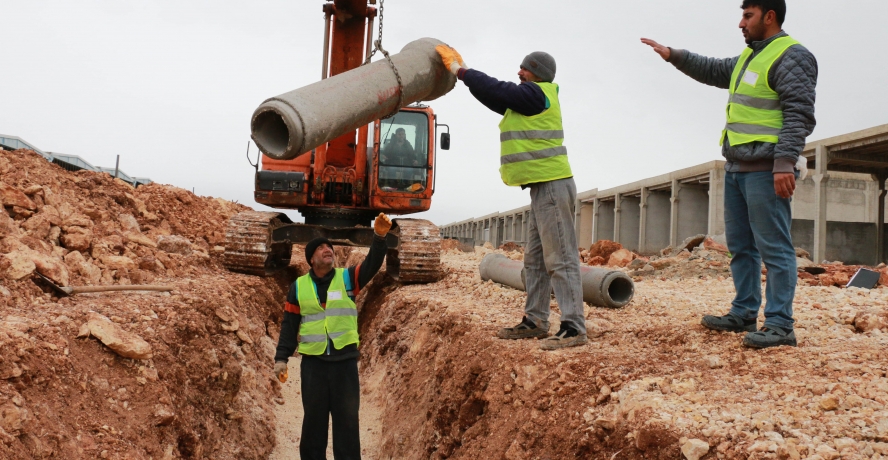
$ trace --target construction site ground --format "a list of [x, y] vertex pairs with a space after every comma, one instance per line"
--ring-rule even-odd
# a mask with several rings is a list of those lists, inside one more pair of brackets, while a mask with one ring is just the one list
[[[888, 289], [847, 289], [802, 277], [794, 303], [798, 346], [755, 351], [741, 347], [741, 335], [708, 331], [699, 325], [701, 315], [727, 312], [734, 289], [723, 257], [704, 248], [626, 267], [636, 281], [635, 298], [625, 309], [585, 308], [590, 344], [552, 352], [541, 351], [537, 340], [497, 340], [496, 331], [521, 320], [525, 293], [480, 279], [477, 267], [484, 255], [496, 251], [521, 260], [521, 250], [479, 248], [467, 254], [445, 241], [442, 279], [433, 284], [400, 286], [381, 272], [359, 296], [362, 394], [362, 446], [367, 459], [679, 459], [837, 459], [888, 458]], [[247, 207], [156, 183], [135, 189], [102, 173], [66, 172], [30, 151], [0, 152], [0, 453], [0, 459], [241, 459], [296, 458], [300, 423], [299, 358], [290, 359], [290, 380], [281, 386], [271, 371], [287, 284], [306, 269], [299, 247], [289, 270], [269, 279], [227, 272], [221, 265], [226, 220]], [[63, 286], [151, 284], [173, 286], [173, 292], [98, 293], [59, 297], [36, 272]], [[359, 262], [364, 249], [336, 251], [340, 264]], [[553, 299], [551, 323], [558, 327], [558, 310]]]

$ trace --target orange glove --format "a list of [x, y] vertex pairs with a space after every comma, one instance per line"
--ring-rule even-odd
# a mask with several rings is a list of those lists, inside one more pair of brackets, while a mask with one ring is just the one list
[[383, 237], [388, 233], [392, 226], [390, 218], [383, 213], [380, 213], [375, 220], [374, 225], [374, 231], [378, 236]]
[[457, 75], [460, 68], [467, 67], [460, 54], [453, 48], [447, 45], [437, 45], [435, 49], [441, 57], [446, 68], [455, 75]]
[[279, 361], [275, 362], [274, 371], [277, 377], [281, 383], [285, 383], [288, 378], [288, 370], [286, 362]]

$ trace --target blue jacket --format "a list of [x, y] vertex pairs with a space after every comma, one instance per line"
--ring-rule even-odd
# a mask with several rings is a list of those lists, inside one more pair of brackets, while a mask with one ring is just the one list
[[474, 97], [491, 110], [501, 115], [505, 115], [506, 110], [510, 109], [525, 116], [532, 116], [543, 112], [549, 105], [547, 99], [542, 90], [538, 85], [526, 82], [520, 84], [502, 81], [491, 77], [480, 71], [472, 69], [461, 69], [458, 74], [458, 78], [464, 82]]

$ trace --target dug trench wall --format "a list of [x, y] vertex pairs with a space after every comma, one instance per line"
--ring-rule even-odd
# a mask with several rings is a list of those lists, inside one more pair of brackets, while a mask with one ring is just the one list
[[[373, 390], [362, 394], [381, 410], [380, 453], [372, 458], [391, 459], [451, 458], [456, 459], [679, 459], [837, 459], [888, 458], [888, 289], [864, 289], [799, 285], [794, 306], [799, 347], [756, 350], [741, 348], [742, 335], [709, 331], [699, 325], [702, 314], [723, 314], [733, 297], [733, 282], [703, 261], [690, 261], [680, 277], [636, 277], [636, 298], [623, 309], [585, 308], [590, 341], [589, 345], [543, 353], [536, 340], [505, 341], [495, 338], [496, 330], [519, 322], [525, 293], [479, 279], [478, 264], [492, 249], [477, 248], [473, 255], [450, 249], [443, 251], [444, 280], [421, 286], [396, 286], [377, 280], [367, 289], [362, 311], [362, 387]], [[552, 332], [557, 328], [559, 312], [553, 301]], [[507, 257], [521, 259], [521, 252], [504, 252]]]
[[[155, 184], [134, 188], [103, 173], [65, 171], [30, 151], [0, 151], [0, 408], [0, 459], [64, 458], [69, 459], [266, 459], [275, 444], [272, 406], [281, 389], [270, 373], [286, 280], [295, 275], [266, 279], [229, 273], [221, 265], [223, 235], [227, 218], [246, 207], [218, 199], [200, 197], [180, 188]], [[172, 285], [172, 293], [120, 293], [82, 294], [61, 298], [36, 276], [37, 271], [62, 286], [150, 284]], [[120, 356], [131, 343], [105, 345], [89, 319], [104, 316], [103, 328], [115, 330], [127, 342], [141, 344], [137, 358]]]

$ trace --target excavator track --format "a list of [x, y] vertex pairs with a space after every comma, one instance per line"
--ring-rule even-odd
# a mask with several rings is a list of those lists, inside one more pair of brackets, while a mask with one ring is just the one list
[[437, 226], [427, 220], [411, 219], [394, 219], [392, 232], [397, 234], [399, 242], [396, 248], [389, 248], [387, 255], [387, 272], [389, 276], [404, 284], [437, 282], [441, 277], [441, 238]]
[[223, 259], [224, 266], [229, 270], [242, 273], [263, 276], [286, 267], [290, 260], [290, 245], [282, 243], [272, 243], [272, 232], [278, 227], [286, 223], [290, 223], [290, 219], [283, 213], [248, 211], [239, 213], [230, 219], [226, 230], [225, 243], [225, 251]]

